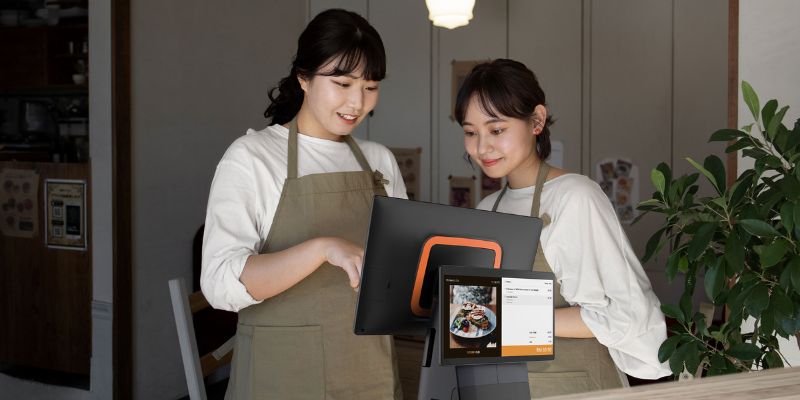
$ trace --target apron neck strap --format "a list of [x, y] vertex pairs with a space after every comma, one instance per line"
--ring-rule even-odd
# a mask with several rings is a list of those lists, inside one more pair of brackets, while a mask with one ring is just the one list
[[541, 194], [543, 190], [544, 183], [546, 182], [547, 177], [550, 167], [544, 160], [540, 164], [537, 178], [535, 186], [531, 210], [531, 216], [535, 217], [539, 217], [540, 204]]
[[[298, 136], [297, 119], [295, 118], [289, 122], [288, 127], [289, 131], [288, 138], [288, 160], [287, 165], [288, 169], [287, 174], [287, 178], [292, 179], [296, 179], [298, 175]], [[350, 135], [346, 135], [345, 140], [362, 169], [367, 172], [373, 172], [366, 158], [358, 145]]]
[[[535, 185], [531, 211], [531, 216], [535, 217], [539, 217], [540, 200], [543, 186], [546, 180], [547, 175], [550, 169], [550, 165], [543, 161], [541, 161]], [[508, 188], [508, 185], [505, 185], [496, 200], [491, 211], [496, 211], [500, 203]]]
[[505, 194], [508, 188], [508, 185], [505, 185], [501, 191], [494, 204], [492, 210], [494, 212], [496, 212], [501, 200]]
[[287, 179], [296, 179], [298, 172], [298, 142], [297, 121], [294, 117], [288, 124], [289, 133], [288, 136], [288, 162], [287, 164], [288, 170]]
[[373, 172], [367, 160], [362, 151], [352, 136], [348, 134], [345, 137], [345, 142], [347, 143], [354, 155], [362, 169], [367, 172]]

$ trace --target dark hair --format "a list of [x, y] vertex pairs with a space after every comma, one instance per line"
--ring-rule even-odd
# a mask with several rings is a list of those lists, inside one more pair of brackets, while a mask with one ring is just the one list
[[271, 119], [271, 124], [283, 124], [292, 121], [302, 106], [304, 94], [297, 79], [299, 77], [309, 79], [316, 75], [320, 75], [319, 69], [336, 59], [335, 67], [323, 74], [329, 76], [339, 76], [349, 74], [362, 66], [365, 80], [379, 81], [385, 78], [386, 58], [383, 43], [377, 31], [359, 14], [341, 9], [329, 9], [318, 14], [309, 23], [301, 34], [298, 40], [297, 52], [293, 60], [290, 74], [279, 82], [278, 86], [271, 89], [268, 94], [270, 103], [263, 116]]
[[[532, 117], [535, 107], [539, 105], [546, 106], [545, 95], [534, 73], [523, 64], [514, 60], [504, 59], [497, 59], [493, 61], [476, 65], [465, 79], [457, 94], [455, 109], [455, 117], [459, 124], [463, 124], [469, 101], [474, 97], [478, 100], [482, 110], [491, 116], [497, 118], [499, 114], [514, 118], [528, 120]], [[549, 156], [551, 151], [550, 134], [549, 128], [553, 122], [552, 116], [548, 115], [541, 133], [536, 136], [536, 151], [539, 158], [545, 161]]]

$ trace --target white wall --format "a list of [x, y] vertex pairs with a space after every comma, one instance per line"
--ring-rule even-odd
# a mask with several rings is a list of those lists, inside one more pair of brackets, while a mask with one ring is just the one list
[[132, 142], [132, 186], [134, 301], [134, 396], [139, 399], [173, 399], [187, 393], [166, 281], [179, 276], [191, 282], [192, 238], [204, 220], [208, 192], [216, 164], [230, 143], [251, 127], [260, 129], [268, 125], [262, 114], [267, 104], [266, 92], [288, 73], [297, 38], [306, 20], [307, 10], [304, 2], [263, 1], [199, 2], [185, 0], [164, 2], [152, 1], [131, 2]]
[[[793, 0], [772, 0], [767, 2], [754, 0], [740, 0], [739, 31], [739, 81], [748, 81], [757, 93], [762, 107], [769, 99], [777, 99], [780, 106], [790, 106], [783, 120], [785, 125], [791, 129], [795, 120], [800, 116], [800, 50], [800, 26], [796, 22], [796, 17], [800, 11], [800, 2]], [[739, 127], [752, 123], [753, 117], [742, 98], [739, 85], [738, 117]], [[754, 165], [753, 159], [742, 158], [740, 153], [738, 163], [740, 173]]]
[[[753, 0], [740, 0], [739, 9], [739, 81], [747, 80], [758, 94], [761, 107], [770, 99], [776, 99], [781, 107], [786, 105], [790, 107], [783, 120], [785, 125], [791, 129], [800, 115], [800, 37], [800, 27], [797, 23], [797, 17], [800, 13], [800, 2], [793, 0], [773, 0], [768, 2]], [[800, 351], [795, 337], [788, 340], [780, 339], [780, 347], [783, 354], [792, 366], [800, 366]], [[739, 87], [738, 104], [738, 127], [753, 123], [753, 117], [743, 100]], [[743, 158], [739, 152], [738, 173], [754, 166], [753, 158]], [[752, 330], [752, 323], [745, 323], [744, 330]]]
[[[552, 136], [565, 144], [564, 164], [569, 169], [591, 174], [595, 160], [608, 156], [628, 156], [639, 163], [642, 199], [650, 195], [649, 169], [661, 161], [672, 161], [680, 171], [685, 154], [698, 158], [716, 150], [704, 144], [712, 130], [725, 125], [727, 1], [668, 1], [506, 0], [478, 0], [470, 25], [452, 31], [430, 27], [423, 1], [363, 0], [313, 0], [290, 2], [245, 0], [225, 3], [151, 0], [131, 3], [132, 138], [135, 398], [175, 398], [186, 394], [166, 280], [179, 276], [190, 280], [192, 237], [203, 221], [210, 180], [222, 152], [249, 127], [263, 128], [267, 90], [287, 73], [297, 37], [307, 20], [323, 9], [342, 6], [365, 15], [383, 36], [389, 63], [376, 114], [356, 134], [395, 147], [422, 147], [421, 200], [448, 202], [448, 175], [479, 175], [462, 160], [462, 132], [449, 117], [451, 61], [510, 57], [524, 62], [537, 73], [557, 120]], [[110, 392], [110, 303], [112, 298], [110, 224], [110, 66], [101, 55], [110, 53], [109, 5], [92, 0], [91, 28], [93, 204], [94, 288], [92, 386], [98, 399]], [[12, 393], [28, 398], [86, 398], [70, 390], [36, 389], [34, 384], [11, 382]], [[648, 272], [661, 298], [671, 302], [675, 289], [665, 283], [662, 267], [654, 263]], [[640, 255], [654, 222], [628, 231]], [[782, 32], [797, 32], [787, 16]], [[758, 22], [759, 29], [768, 29], [775, 24]], [[797, 40], [785, 39], [785, 46], [797, 46]], [[748, 79], [761, 91], [762, 82]], [[751, 3], [742, 1], [743, 13]], [[770, 51], [772, 57], [787, 55]]]

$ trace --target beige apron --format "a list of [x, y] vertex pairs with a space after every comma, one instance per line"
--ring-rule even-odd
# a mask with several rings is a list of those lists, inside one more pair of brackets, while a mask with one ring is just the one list
[[[616, 388], [623, 386], [620, 374], [609, 354], [607, 348], [598, 342], [596, 338], [582, 339], [555, 337], [555, 357], [553, 361], [528, 363], [529, 384], [532, 398], [536, 398], [605, 389]], [[531, 211], [531, 216], [539, 217], [540, 199], [543, 188], [550, 166], [542, 161], [536, 181]], [[552, 272], [539, 243], [532, 271]], [[556, 279], [555, 288], [554, 306], [558, 308], [569, 307], [569, 303], [561, 296], [561, 286]], [[499, 195], [491, 211], [496, 211], [503, 196], [507, 189], [507, 185]], [[545, 225], [550, 223], [550, 217], [546, 214], [541, 216]]]
[[[226, 399], [325, 399], [330, 400], [373, 399], [402, 399], [397, 371], [393, 343], [390, 336], [357, 336], [352, 332], [356, 297], [345, 272], [341, 268], [325, 263], [298, 284], [278, 295], [240, 311], [231, 374]], [[297, 177], [297, 124], [293, 120], [289, 125], [288, 156], [288, 174], [266, 243], [261, 253], [280, 251], [315, 237], [332, 236], [343, 238], [364, 246], [373, 195], [385, 195], [383, 176], [377, 171], [373, 172], [359, 147], [349, 135], [344, 138], [364, 171], [323, 173]]]

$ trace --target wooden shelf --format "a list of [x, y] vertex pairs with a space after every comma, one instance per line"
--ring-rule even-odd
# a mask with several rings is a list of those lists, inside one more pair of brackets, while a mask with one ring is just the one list
[[[35, 27], [3, 27], [0, 31], [0, 52], [15, 63], [0, 63], [0, 91], [51, 88], [77, 88], [84, 85], [74, 85], [71, 76], [79, 71], [78, 63], [82, 61], [88, 63], [88, 53], [82, 53], [84, 43], [88, 43], [88, 24], [76, 24]], [[75, 53], [70, 55], [70, 46]]]

